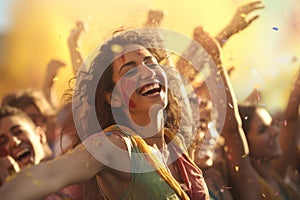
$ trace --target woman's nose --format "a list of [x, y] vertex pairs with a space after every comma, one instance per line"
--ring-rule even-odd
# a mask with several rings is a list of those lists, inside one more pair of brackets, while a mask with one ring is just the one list
[[139, 71], [140, 69], [141, 74], [141, 78], [143, 79], [152, 78], [156, 76], [156, 72], [148, 66], [144, 64], [143, 64], [139, 66], [138, 69]]

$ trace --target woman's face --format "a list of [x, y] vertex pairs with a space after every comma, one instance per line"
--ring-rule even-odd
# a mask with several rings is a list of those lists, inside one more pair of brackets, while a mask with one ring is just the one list
[[[113, 81], [117, 84], [112, 95], [112, 106], [114, 106], [114, 100], [116, 100], [116, 106], [121, 107], [127, 114], [129, 112], [134, 121], [146, 124], [138, 124], [141, 125], [147, 125], [151, 120], [149, 116], [151, 111], [156, 111], [166, 107], [168, 99], [167, 98], [167, 78], [165, 72], [159, 65], [155, 57], [145, 48], [139, 45], [134, 44], [130, 45], [124, 45], [122, 53], [118, 54], [113, 63]], [[115, 99], [113, 94], [117, 94]]]
[[274, 127], [271, 123], [272, 123], [272, 118], [266, 109], [262, 108], [258, 108], [255, 112], [251, 125], [250, 129], [247, 135], [247, 138], [249, 146], [250, 152], [250, 156], [256, 159], [264, 160], [268, 160], [273, 159], [279, 156], [281, 152], [278, 140], [278, 129]]

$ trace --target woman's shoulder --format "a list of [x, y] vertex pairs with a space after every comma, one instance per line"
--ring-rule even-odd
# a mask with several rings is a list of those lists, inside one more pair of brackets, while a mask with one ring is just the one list
[[83, 141], [83, 145], [86, 147], [94, 147], [99, 148], [103, 150], [103, 148], [108, 149], [108, 150], [112, 148], [117, 147], [122, 149], [125, 150], [127, 149], [128, 137], [120, 130], [114, 129], [116, 130], [104, 130], [100, 132], [93, 134], [87, 138]]
[[106, 166], [110, 168], [116, 169], [120, 171], [129, 170], [129, 162], [131, 147], [131, 143], [129, 139], [123, 134], [117, 130], [110, 130], [108, 131], [104, 130], [94, 134], [90, 136], [82, 142], [84, 147], [93, 157]]

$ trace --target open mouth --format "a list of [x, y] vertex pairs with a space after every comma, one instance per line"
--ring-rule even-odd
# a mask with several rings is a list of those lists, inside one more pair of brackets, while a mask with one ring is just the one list
[[139, 90], [139, 94], [141, 94], [143, 96], [153, 96], [157, 95], [161, 92], [162, 88], [162, 86], [160, 84], [156, 83], [150, 83], [152, 84], [148, 84], [144, 86]]
[[20, 162], [25, 163], [29, 162], [29, 161], [31, 157], [31, 150], [29, 148], [25, 148], [23, 149], [16, 154], [16, 160]]

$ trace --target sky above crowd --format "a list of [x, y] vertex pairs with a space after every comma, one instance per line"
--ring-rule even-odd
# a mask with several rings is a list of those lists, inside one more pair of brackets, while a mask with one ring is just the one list
[[[7, 34], [7, 50], [5, 50], [5, 63], [1, 63], [5, 69], [0, 78], [1, 84], [8, 86], [0, 88], [0, 97], [6, 93], [27, 86], [41, 87], [47, 63], [54, 58], [66, 61], [67, 67], [60, 72], [55, 85], [59, 97], [63, 92], [68, 80], [72, 75], [69, 54], [66, 43], [70, 31], [75, 25], [76, 21], [81, 20], [86, 24], [86, 30], [80, 40], [82, 53], [85, 57], [115, 29], [121, 26], [139, 26], [145, 22], [149, 9], [156, 9], [164, 11], [165, 16], [160, 27], [173, 30], [192, 38], [193, 28], [199, 25], [203, 26], [211, 35], [216, 35], [231, 20], [237, 7], [251, 1], [239, 0], [193, 0], [189, 1], [173, 0], [131, 0], [127, 1], [119, 0], [104, 1], [100, 0], [45, 0], [41, 1], [29, 0], [0, 0], [0, 34]], [[300, 5], [299, 0], [264, 0], [265, 9], [253, 13], [261, 15], [251, 26], [232, 37], [224, 47], [224, 63], [228, 68], [234, 65], [235, 69], [231, 77], [239, 99], [244, 100], [255, 87], [263, 92], [262, 101], [271, 109], [284, 106], [292, 79], [299, 65], [300, 45], [299, 37], [300, 31], [299, 19]]]

